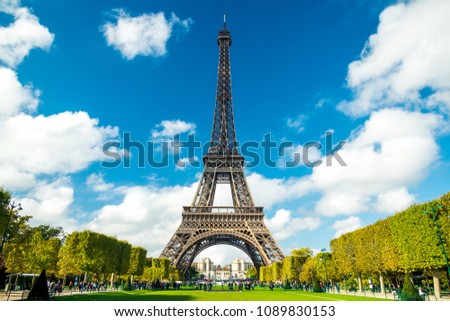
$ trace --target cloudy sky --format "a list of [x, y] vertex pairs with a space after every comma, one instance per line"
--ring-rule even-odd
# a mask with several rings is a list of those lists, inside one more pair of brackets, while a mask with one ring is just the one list
[[[228, 13], [227, 24], [232, 34], [231, 58], [236, 131], [240, 142], [261, 142], [268, 133], [275, 143], [292, 142], [282, 157], [272, 156], [275, 166], [263, 161], [246, 169], [249, 185], [257, 204], [265, 207], [267, 225], [285, 252], [298, 247], [327, 248], [330, 239], [390, 215], [414, 203], [433, 199], [448, 191], [450, 178], [450, 2], [446, 0], [390, 1], [231, 1], [98, 0], [0, 0], [0, 183], [24, 208], [24, 214], [33, 215], [32, 223], [62, 226], [67, 231], [90, 229], [117, 237], [147, 248], [150, 256], [157, 256], [180, 223], [182, 206], [191, 204], [202, 167], [182, 165], [189, 157], [185, 151], [169, 151], [167, 167], [150, 165], [147, 159], [164, 160], [164, 142], [171, 142], [177, 133], [184, 140], [190, 133], [203, 144], [209, 142], [213, 113], [218, 60], [217, 33], [222, 26], [223, 12]], [[294, 167], [285, 166], [285, 161], [310, 141], [325, 143], [326, 131], [333, 133], [333, 142], [347, 141], [338, 154], [348, 166], [343, 166], [333, 157], [327, 166], [325, 150], [314, 150], [310, 155], [324, 162], [314, 169], [300, 164]], [[200, 253], [222, 264], [244, 253], [222, 245]], [[101, 152], [105, 142], [115, 142], [120, 164], [114, 167], [103, 164], [115, 160]], [[136, 142], [154, 142], [152, 148], [146, 147], [143, 155], [137, 146], [124, 146], [124, 134]], [[221, 186], [216, 204], [226, 204], [229, 192]], [[201, 149], [190, 159], [201, 160]], [[263, 157], [261, 148], [254, 152]]]

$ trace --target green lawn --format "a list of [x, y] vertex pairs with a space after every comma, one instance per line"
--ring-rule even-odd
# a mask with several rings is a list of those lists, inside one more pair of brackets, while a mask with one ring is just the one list
[[64, 300], [71, 301], [369, 301], [382, 300], [369, 296], [364, 297], [352, 295], [339, 294], [317, 293], [290, 290], [292, 291], [277, 290], [273, 291], [265, 290], [261, 290], [238, 292], [227, 292], [217, 291], [207, 292], [199, 290], [175, 290], [161, 291], [139, 290], [133, 291], [122, 291], [94, 293], [76, 294], [68, 296], [57, 297], [56, 300], [60, 301]]

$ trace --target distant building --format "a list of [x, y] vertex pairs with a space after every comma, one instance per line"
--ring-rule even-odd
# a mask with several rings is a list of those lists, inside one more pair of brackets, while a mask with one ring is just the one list
[[237, 258], [232, 262], [231, 267], [232, 265], [231, 271], [233, 280], [234, 279], [243, 279], [247, 278], [246, 274], [247, 270], [254, 266], [251, 262], [247, 262], [242, 258]]
[[199, 274], [203, 274], [206, 279], [213, 279], [214, 277], [214, 273], [215, 267], [212, 261], [208, 258], [203, 258], [198, 262], [193, 262], [192, 265], [196, 270]]
[[226, 265], [222, 268], [220, 265], [216, 266], [209, 258], [203, 258], [199, 261], [193, 262], [192, 265], [195, 269], [207, 279], [217, 281], [223, 281], [230, 280], [243, 279], [247, 278], [246, 273], [253, 265], [251, 262], [247, 262], [242, 258], [237, 258], [230, 264]]
[[216, 278], [217, 281], [221, 281], [230, 280], [230, 272], [228, 267], [223, 267], [223, 268], [219, 266], [216, 270], [215, 274]]

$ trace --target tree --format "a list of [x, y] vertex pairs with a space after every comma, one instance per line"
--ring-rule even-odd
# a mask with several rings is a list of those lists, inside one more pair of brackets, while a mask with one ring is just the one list
[[283, 277], [288, 280], [292, 283], [296, 284], [300, 279], [300, 274], [302, 271], [304, 265], [308, 258], [312, 257], [312, 251], [308, 248], [299, 248], [301, 249], [296, 249], [291, 252], [291, 255], [286, 257], [283, 262]]
[[31, 216], [20, 216], [17, 209], [13, 210], [7, 206], [11, 200], [11, 195], [6, 191], [0, 187], [0, 242], [2, 242], [5, 235], [5, 244], [7, 243], [17, 235], [22, 234], [28, 230], [29, 230], [28, 222], [31, 218]]
[[61, 245], [61, 240], [57, 238], [53, 237], [47, 239], [41, 234], [41, 230], [34, 228], [27, 228], [15, 235], [5, 246], [4, 251], [5, 264], [7, 267], [9, 272], [29, 272], [38, 273], [45, 269], [51, 274], [56, 274], [58, 269], [57, 270], [58, 255]]
[[31, 228], [33, 235], [35, 232], [39, 232], [45, 240], [47, 240], [51, 238], [58, 238], [62, 240], [60, 241], [64, 241], [64, 240], [67, 236], [64, 231], [62, 227], [53, 227], [49, 225], [39, 225], [39, 226]]
[[268, 282], [273, 281], [273, 277], [272, 268], [271, 266], [261, 266], [260, 269], [260, 281], [263, 282]]
[[120, 275], [127, 272], [129, 268], [130, 259], [131, 251], [131, 245], [128, 243], [124, 241], [118, 241], [117, 246], [117, 252], [119, 255], [118, 263], [117, 267], [116, 272]]
[[170, 279], [172, 281], [181, 281], [182, 279], [182, 271], [172, 266], [170, 266], [169, 280]]
[[112, 273], [123, 274], [128, 272], [130, 261], [131, 245], [124, 241], [120, 241], [115, 238], [89, 231], [75, 232], [67, 236], [64, 244], [59, 253], [59, 261], [58, 265], [63, 275], [74, 274], [78, 274], [84, 272], [99, 274]]
[[130, 257], [129, 269], [128, 272], [131, 276], [131, 282], [133, 282], [133, 279], [135, 275], [139, 276], [143, 274], [146, 261], [146, 257], [147, 251], [141, 247], [132, 247]]
[[163, 279], [167, 279], [169, 278], [170, 268], [170, 260], [167, 258], [161, 258], [158, 260], [160, 260], [161, 278]]
[[27, 255], [29, 248], [30, 240], [30, 236], [29, 229], [26, 229], [15, 235], [15, 237], [5, 244], [2, 255], [3, 257], [4, 263], [9, 273], [27, 271]]
[[333, 266], [331, 253], [325, 252], [320, 252], [313, 258], [315, 262], [315, 269], [316, 275], [319, 280], [327, 281], [330, 280], [330, 276], [332, 271], [331, 267]]
[[188, 275], [190, 279], [195, 279], [199, 277], [199, 270], [198, 272], [194, 266], [190, 266], [188, 270]]
[[10, 213], [8, 207], [7, 209], [7, 205], [9, 202], [11, 197], [9, 193], [3, 189], [1, 187], [0, 189], [0, 237], [3, 237], [7, 227], [7, 223]]
[[152, 258], [152, 268], [151, 266], [152, 272], [152, 281], [161, 280], [162, 276], [161, 275], [161, 268], [160, 263], [161, 263], [159, 258]]
[[360, 241], [354, 230], [354, 232], [344, 234], [338, 238], [331, 241], [330, 245], [332, 256], [338, 269], [338, 276], [345, 280], [355, 275], [358, 279], [358, 283], [359, 291], [362, 291], [362, 281], [361, 276], [362, 272], [361, 268], [362, 264], [359, 261], [363, 254], [364, 253]]
[[390, 224], [392, 232], [393, 243], [398, 253], [398, 259], [399, 269], [406, 273], [418, 271], [442, 269], [445, 265], [445, 261], [437, 240], [435, 226], [433, 219], [422, 213], [425, 211], [431, 212], [432, 203], [425, 203], [427, 204], [414, 205], [390, 218]]
[[450, 192], [441, 196], [437, 202], [434, 202], [436, 206], [440, 205], [442, 207], [437, 210], [437, 215], [442, 232], [443, 238], [445, 242], [445, 246], [447, 253], [450, 253]]
[[257, 269], [253, 266], [247, 270], [246, 273], [247, 278], [252, 279], [250, 280], [256, 281], [257, 279]]
[[303, 266], [302, 272], [300, 274], [300, 280], [305, 283], [309, 284], [313, 284], [315, 278], [316, 280], [316, 278], [317, 273], [316, 268], [316, 261], [313, 257], [309, 257]]
[[[148, 281], [166, 280], [179, 279], [181, 278], [181, 271], [179, 271], [173, 267], [170, 266], [170, 260], [166, 258], [152, 258], [150, 267], [148, 262], [147, 265], [144, 269], [143, 278]], [[191, 279], [192, 278], [199, 273], [191, 266], [189, 271]]]
[[40, 271], [44, 270], [48, 271], [48, 274], [56, 274], [58, 270], [57, 266], [58, 258], [58, 254], [61, 247], [61, 242], [59, 238], [53, 237], [46, 239], [44, 237], [38, 229], [32, 235], [30, 245], [26, 255], [27, 267], [29, 272], [37, 273]]
[[271, 266], [272, 268], [272, 280], [277, 281], [281, 281], [283, 278], [283, 262], [273, 262]]
[[63, 276], [72, 275], [77, 275], [82, 272], [79, 260], [81, 259], [81, 253], [77, 250], [81, 247], [79, 245], [81, 234], [80, 232], [75, 232], [67, 236], [65, 240], [64, 244], [61, 248], [58, 255], [58, 267], [60, 272]]
[[366, 262], [367, 271], [377, 274], [379, 278], [381, 291], [383, 294], [385, 291], [385, 287], [384, 276], [390, 272], [396, 272], [399, 270], [398, 263], [398, 254], [394, 246], [393, 241], [389, 218], [387, 219], [381, 220], [367, 227], [366, 233], [372, 236], [367, 239], [368, 243], [367, 245]]

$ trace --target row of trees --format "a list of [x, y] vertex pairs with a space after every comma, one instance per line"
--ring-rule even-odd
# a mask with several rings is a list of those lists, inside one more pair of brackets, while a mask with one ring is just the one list
[[268, 267], [260, 267], [260, 281], [268, 282], [273, 281], [294, 283], [299, 282], [313, 284], [318, 280], [322, 281], [339, 282], [343, 285], [359, 287], [359, 291], [371, 281], [373, 285], [379, 285], [384, 292], [386, 280], [395, 287], [405, 277], [413, 274], [429, 276], [433, 276], [435, 292], [439, 295], [441, 281], [448, 282], [445, 276], [446, 264], [443, 253], [443, 249], [450, 254], [450, 192], [439, 198], [427, 203], [414, 205], [401, 212], [372, 224], [341, 236], [331, 241], [330, 246], [331, 252], [321, 252], [314, 256], [308, 248], [296, 250], [282, 262], [276, 262]]
[[309, 248], [303, 248], [299, 249], [296, 249], [292, 251], [290, 256], [288, 256], [281, 262], [275, 262], [270, 266], [260, 267], [260, 271], [259, 280], [262, 282], [268, 282], [275, 281], [297, 285], [300, 282], [305, 282], [302, 277], [302, 273], [307, 265], [308, 260], [312, 259], [313, 253]]
[[[335, 266], [336, 277], [343, 277], [356, 276], [360, 287], [362, 276], [373, 276], [379, 278], [381, 288], [384, 289], [384, 280], [386, 276], [417, 273], [428, 275], [433, 275], [435, 289], [439, 293], [440, 285], [440, 276], [444, 275], [447, 269], [443, 251], [450, 252], [450, 192], [440, 198], [423, 204], [416, 204], [397, 214], [355, 231], [345, 234], [330, 242], [333, 266]], [[447, 278], [441, 278], [444, 282], [448, 282]]]
[[177, 269], [170, 265], [170, 260], [166, 258], [148, 258], [145, 267], [143, 271], [142, 279], [151, 282], [159, 280], [170, 280], [171, 282], [180, 280], [182, 279], [182, 275], [181, 271]]
[[67, 237], [58, 254], [57, 273], [64, 276], [71, 275], [78, 275], [82, 272], [89, 273], [103, 278], [105, 274], [111, 274], [113, 279], [114, 274], [119, 275], [131, 274], [131, 277], [143, 275], [146, 259], [147, 251], [140, 247], [133, 247], [125, 241], [117, 240], [116, 238], [89, 231], [74, 232]]
[[20, 216], [17, 210], [5, 207], [11, 196], [0, 188], [0, 233], [5, 234], [5, 243], [1, 255], [3, 280], [4, 282], [5, 270], [9, 273], [21, 272], [38, 273], [45, 269], [47, 274], [66, 279], [69, 276], [85, 276], [79, 280], [87, 280], [88, 274], [99, 281], [105, 281], [106, 275], [111, 276], [110, 282], [114, 284], [114, 276], [130, 276], [132, 283], [135, 277], [149, 282], [166, 279], [180, 280], [180, 272], [171, 267], [169, 259], [147, 258], [147, 251], [141, 247], [134, 247], [127, 242], [113, 237], [90, 231], [76, 232], [66, 235], [62, 228], [43, 225], [36, 227], [31, 227], [28, 223], [32, 216]]

